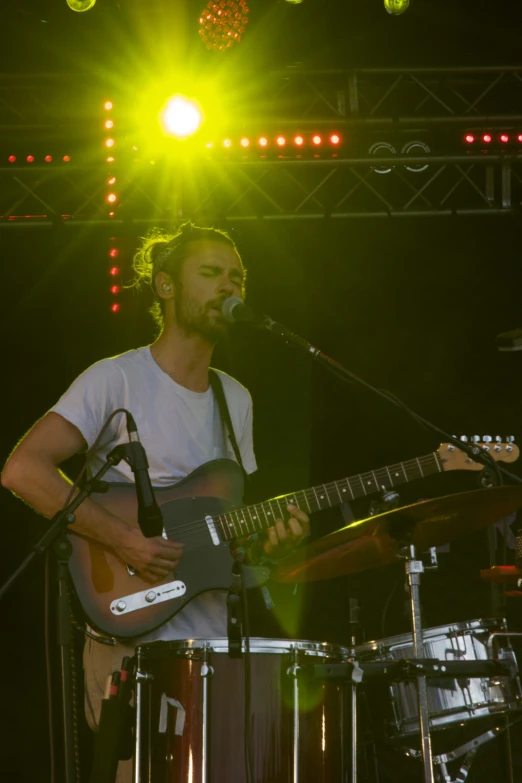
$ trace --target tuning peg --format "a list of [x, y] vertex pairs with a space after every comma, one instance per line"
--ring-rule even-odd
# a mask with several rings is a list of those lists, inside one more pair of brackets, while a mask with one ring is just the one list
[[502, 442], [502, 439], [500, 435], [496, 435], [498, 436], [495, 436], [495, 442], [500, 443]]
[[506, 438], [506, 442], [509, 443], [514, 443], [515, 439], [515, 437], [513, 436], [507, 436]]
[[468, 437], [464, 435], [463, 435], [459, 438], [461, 442], [468, 442]]
[[480, 436], [476, 435], [475, 435], [471, 437], [471, 442], [475, 443], [479, 443], [480, 441]]
[[484, 443], [491, 443], [493, 439], [492, 440], [492, 436], [486, 435], [482, 437], [482, 439]]

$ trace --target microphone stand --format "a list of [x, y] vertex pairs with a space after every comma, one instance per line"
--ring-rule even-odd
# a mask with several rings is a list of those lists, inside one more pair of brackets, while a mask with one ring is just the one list
[[226, 598], [227, 614], [228, 657], [237, 659], [243, 657], [242, 648], [242, 608], [241, 604], [242, 592], [244, 588], [242, 577], [242, 573], [241, 564], [234, 560], [232, 571], [232, 582]]
[[[300, 336], [294, 334], [282, 324], [276, 322], [264, 315], [258, 315], [255, 319], [246, 321], [253, 326], [267, 330], [286, 343], [298, 348], [342, 380], [349, 383], [355, 383], [405, 411], [418, 422], [465, 453], [474, 461], [494, 469], [499, 477], [504, 475], [516, 483], [522, 484], [522, 479], [499, 466], [490, 459], [488, 454], [476, 444], [468, 444], [459, 440], [411, 410], [403, 403], [392, 395], [372, 385], [350, 371], [338, 362], [332, 359]], [[398, 551], [405, 561], [405, 568], [410, 596], [414, 650], [416, 658], [425, 658], [421, 617], [420, 590], [420, 577], [424, 569], [422, 561], [418, 559], [415, 547], [411, 541], [398, 542]], [[429, 714], [426, 677], [420, 672], [417, 681], [417, 687], [421, 744], [425, 783], [435, 783], [434, 771], [429, 721]]]
[[110, 468], [118, 464], [125, 455], [128, 444], [121, 444], [113, 449], [106, 458], [105, 462], [93, 478], [85, 482], [82, 488], [73, 500], [56, 513], [50, 520], [50, 526], [34, 546], [31, 552], [14, 572], [0, 588], [0, 600], [17, 579], [28, 567], [37, 555], [43, 554], [52, 545], [57, 557], [58, 571], [57, 642], [60, 648], [64, 742], [65, 775], [64, 779], [66, 783], [75, 783], [76, 779], [74, 744], [74, 718], [72, 688], [71, 645], [71, 630], [68, 585], [68, 563], [72, 549], [66, 530], [67, 526], [75, 522], [75, 511], [85, 499], [95, 492], [105, 492], [109, 486], [100, 479]]

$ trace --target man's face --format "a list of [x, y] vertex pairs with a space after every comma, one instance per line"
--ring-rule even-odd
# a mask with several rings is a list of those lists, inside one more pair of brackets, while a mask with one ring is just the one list
[[174, 301], [176, 322], [187, 336], [200, 335], [214, 344], [227, 330], [228, 325], [221, 313], [221, 305], [228, 297], [235, 296], [242, 297], [243, 292], [244, 270], [238, 254], [231, 246], [220, 242], [203, 240], [199, 240], [189, 244], [189, 254], [184, 260], [179, 276], [174, 285], [175, 297]]

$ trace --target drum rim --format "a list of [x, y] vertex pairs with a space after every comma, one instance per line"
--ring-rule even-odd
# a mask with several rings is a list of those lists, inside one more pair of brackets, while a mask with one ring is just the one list
[[[258, 637], [250, 637], [250, 651], [254, 654], [266, 653], [271, 654], [282, 654], [291, 652], [295, 650], [319, 657], [335, 657], [346, 658], [349, 654], [349, 649], [341, 645], [300, 639], [301, 640], [277, 639]], [[170, 650], [183, 651], [191, 651], [206, 650], [219, 653], [228, 652], [228, 637], [215, 637], [213, 638], [158, 640], [141, 645], [136, 649], [145, 657], [156, 657], [161, 650], [165, 650], [167, 645]], [[242, 648], [245, 652], [245, 642], [243, 638]]]
[[[423, 628], [423, 640], [429, 640], [434, 637], [439, 636], [449, 635], [456, 632], [463, 632], [471, 630], [484, 629], [497, 629], [502, 631], [507, 628], [507, 623], [506, 618], [481, 618], [474, 620], [461, 621], [427, 628]], [[399, 646], [405, 643], [409, 642], [413, 643], [413, 633], [411, 632], [374, 640], [358, 645], [354, 648], [355, 653], [368, 651]]]

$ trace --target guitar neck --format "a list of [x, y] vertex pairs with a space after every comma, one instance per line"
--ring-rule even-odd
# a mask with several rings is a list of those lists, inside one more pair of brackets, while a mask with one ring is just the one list
[[222, 539], [229, 541], [244, 535], [250, 535], [271, 527], [276, 519], [284, 518], [287, 513], [286, 504], [291, 503], [310, 513], [339, 505], [345, 502], [378, 493], [383, 489], [389, 490], [399, 485], [444, 471], [437, 451], [428, 455], [388, 466], [379, 469], [308, 489], [277, 497], [259, 504], [247, 506], [218, 516], [214, 520], [219, 526]]

